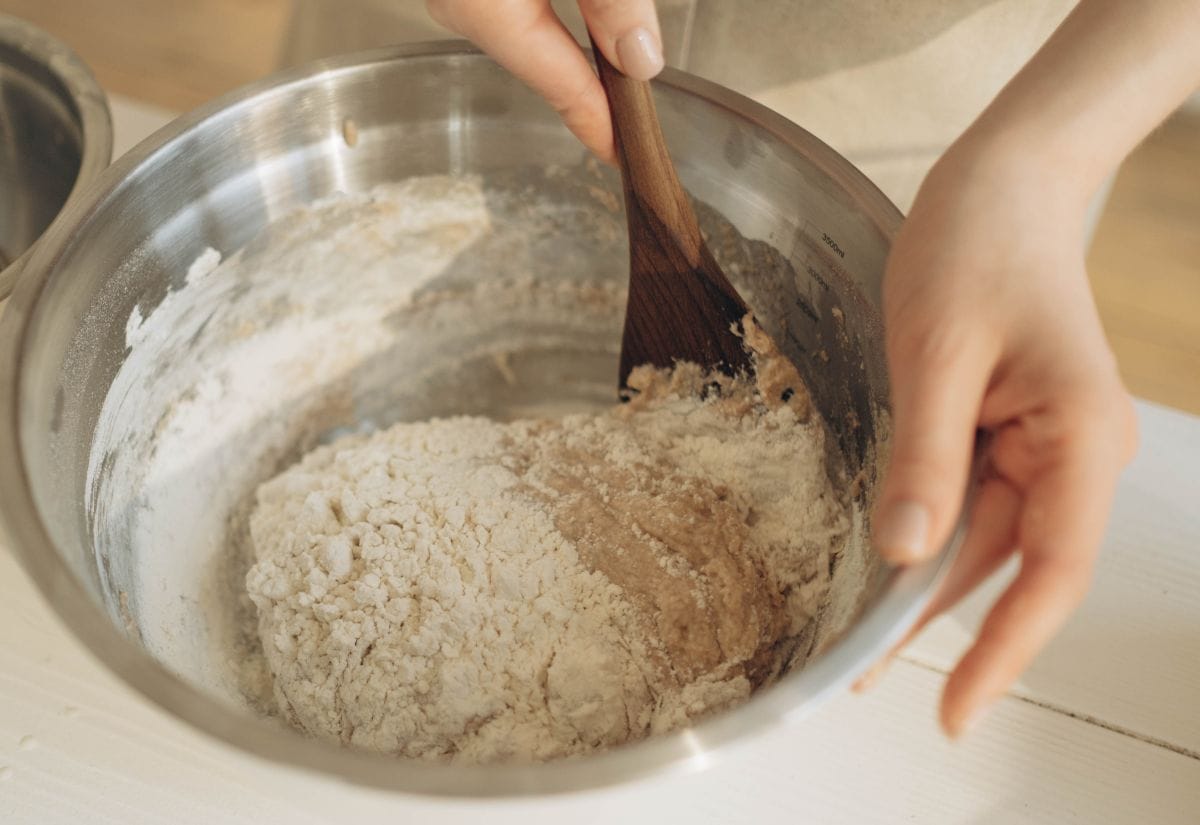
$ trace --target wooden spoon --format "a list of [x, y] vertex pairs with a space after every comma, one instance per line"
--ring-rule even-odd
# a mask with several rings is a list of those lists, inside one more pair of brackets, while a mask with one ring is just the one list
[[596, 63], [612, 114], [616, 153], [622, 176], [630, 245], [630, 279], [619, 372], [620, 387], [624, 395], [631, 370], [644, 363], [668, 368], [681, 360], [729, 373], [752, 372], [752, 364], [739, 333], [748, 308], [719, 267], [703, 241], [694, 212], [676, 174], [662, 134], [649, 83], [628, 78], [613, 66], [593, 44]]

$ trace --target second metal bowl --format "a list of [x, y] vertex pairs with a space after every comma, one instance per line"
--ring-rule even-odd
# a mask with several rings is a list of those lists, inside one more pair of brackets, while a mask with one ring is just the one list
[[89, 70], [64, 44], [27, 22], [0, 14], [0, 199], [0, 301], [8, 296], [30, 248], [59, 213], [71, 194], [92, 181], [111, 162], [112, 132], [106, 99]]

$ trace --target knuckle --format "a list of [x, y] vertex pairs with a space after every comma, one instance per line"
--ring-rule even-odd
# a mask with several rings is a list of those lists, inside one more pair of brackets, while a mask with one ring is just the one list
[[616, 11], [622, 10], [629, 5], [628, 0], [585, 0], [584, 4], [588, 12], [594, 15], [603, 16], [609, 15]]
[[1071, 395], [1069, 428], [1080, 430], [1093, 447], [1106, 444], [1111, 446], [1124, 464], [1131, 460], [1137, 444], [1137, 416], [1132, 400], [1115, 375], [1111, 378], [1088, 384]]
[[887, 343], [894, 363], [903, 363], [909, 365], [918, 365], [925, 371], [948, 367], [958, 361], [969, 348], [971, 341], [970, 333], [952, 322], [941, 322], [930, 325], [894, 324], [889, 328]]
[[1116, 378], [1083, 375], [1061, 381], [1053, 399], [1026, 415], [1020, 432], [1013, 435], [1044, 459], [1056, 461], [1084, 455], [1094, 459], [1125, 464], [1132, 458], [1137, 442], [1137, 419], [1132, 400]]
[[548, 102], [564, 121], [570, 124], [583, 117], [589, 109], [599, 85], [591, 75], [587, 75], [577, 86], [570, 87], [567, 91], [552, 95], [548, 98]]

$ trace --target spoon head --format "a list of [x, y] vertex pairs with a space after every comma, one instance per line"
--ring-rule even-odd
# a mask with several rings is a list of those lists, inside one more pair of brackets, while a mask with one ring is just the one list
[[649, 213], [642, 213], [634, 200], [626, 203], [630, 213], [630, 277], [619, 372], [621, 390], [626, 391], [629, 373], [643, 363], [667, 369], [682, 360], [731, 374], [752, 372], [752, 362], [745, 345], [741, 323], [749, 311], [703, 242], [691, 249], [680, 246], [674, 233]]

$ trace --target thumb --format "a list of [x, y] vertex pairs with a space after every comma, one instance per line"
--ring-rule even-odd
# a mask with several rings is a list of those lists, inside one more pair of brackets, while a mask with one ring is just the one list
[[427, 0], [427, 10], [436, 22], [470, 39], [539, 94], [558, 112], [569, 129], [598, 156], [611, 161], [613, 157], [613, 138], [611, 120], [604, 91], [594, 70], [577, 43], [554, 12], [548, 0], [509, 0]]
[[888, 338], [888, 356], [892, 395], [893, 432], [891, 458], [872, 522], [872, 542], [883, 559], [895, 564], [908, 564], [929, 558], [947, 540], [961, 508], [973, 451], [976, 427], [992, 364], [969, 334], [956, 335], [950, 323], [943, 320], [934, 322], [933, 332], [917, 332], [904, 328]]
[[662, 70], [664, 63], [660, 30], [653, 0], [579, 0], [580, 9], [595, 43], [609, 61], [625, 75], [638, 80], [650, 80]]

